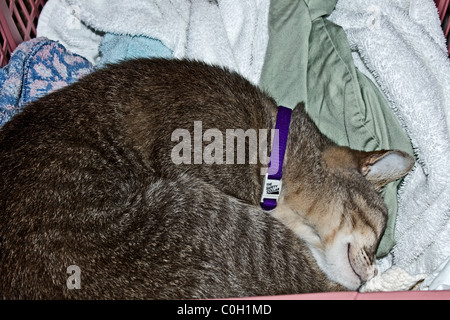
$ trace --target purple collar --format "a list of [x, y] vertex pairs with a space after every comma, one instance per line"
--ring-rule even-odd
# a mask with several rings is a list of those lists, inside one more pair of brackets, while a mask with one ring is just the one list
[[282, 169], [289, 131], [292, 109], [281, 106], [279, 106], [277, 115], [274, 138], [270, 158], [269, 167], [264, 179], [261, 200], [261, 206], [264, 210], [269, 211], [275, 209], [279, 197], [281, 192], [282, 180]]

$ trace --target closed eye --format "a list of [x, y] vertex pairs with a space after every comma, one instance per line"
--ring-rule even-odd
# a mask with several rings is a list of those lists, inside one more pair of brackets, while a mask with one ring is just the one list
[[349, 243], [348, 242], [347, 249], [347, 254], [348, 260], [352, 270], [362, 282], [362, 279], [360, 275], [356, 271], [354, 268], [353, 264], [351, 260], [350, 251], [351, 244]]

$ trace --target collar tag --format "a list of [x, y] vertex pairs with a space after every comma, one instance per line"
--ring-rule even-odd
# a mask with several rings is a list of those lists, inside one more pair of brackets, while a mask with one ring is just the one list
[[261, 199], [261, 203], [263, 203], [265, 199], [269, 199], [278, 200], [279, 196], [280, 196], [282, 184], [282, 180], [272, 179], [270, 179], [268, 173], [264, 176], [263, 187]]

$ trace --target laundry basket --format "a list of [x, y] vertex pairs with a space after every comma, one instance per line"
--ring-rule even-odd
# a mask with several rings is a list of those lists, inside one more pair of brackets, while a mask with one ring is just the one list
[[30, 39], [36, 37], [36, 28], [39, 15], [43, 7], [47, 0], [0, 0], [0, 67], [2, 67], [8, 63], [11, 54], [16, 47], [22, 42]]

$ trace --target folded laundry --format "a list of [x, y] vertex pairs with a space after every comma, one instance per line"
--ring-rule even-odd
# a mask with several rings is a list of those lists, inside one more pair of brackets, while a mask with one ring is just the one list
[[[157, 39], [172, 52], [173, 58], [190, 58], [224, 66], [240, 73], [254, 83], [258, 83], [265, 55], [268, 38], [268, 26], [267, 22], [270, 0], [219, 0], [215, 1], [203, 0], [179, 0], [175, 1], [155, 0], [124, 1], [120, 0], [97, 1], [79, 0], [49, 0], [41, 13], [37, 29], [38, 36], [44, 36], [61, 42], [69, 50], [85, 57], [95, 65], [101, 62], [106, 47], [100, 48], [103, 38], [108, 34], [147, 37], [150, 42], [144, 43], [142, 38], [138, 39], [143, 48], [151, 46], [148, 57], [152, 57], [155, 52], [160, 54], [161, 44], [151, 41]], [[118, 54], [126, 51], [114, 52], [114, 60], [119, 58]], [[122, 47], [125, 37], [113, 41], [119, 41]], [[139, 51], [143, 53], [142, 49], [134, 48]], [[127, 58], [123, 55], [120, 59]]]

